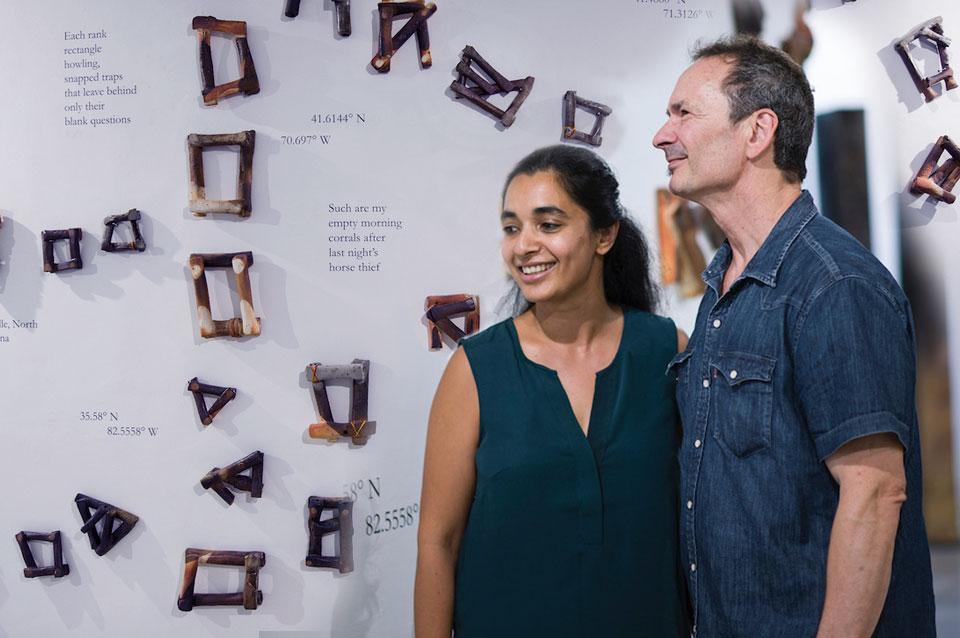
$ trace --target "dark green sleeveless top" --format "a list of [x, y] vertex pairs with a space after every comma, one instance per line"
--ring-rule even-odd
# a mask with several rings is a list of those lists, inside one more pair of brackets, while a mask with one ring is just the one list
[[462, 342], [479, 394], [480, 430], [476, 461], [476, 488], [457, 564], [454, 625], [456, 638], [652, 636], [657, 638], [689, 635], [678, 557], [678, 475], [676, 451], [678, 433], [673, 381], [664, 371], [677, 350], [676, 328], [671, 320], [625, 307], [623, 337], [612, 364], [598, 373], [587, 437], [583, 434], [556, 372], [524, 357], [512, 319], [501, 322]]

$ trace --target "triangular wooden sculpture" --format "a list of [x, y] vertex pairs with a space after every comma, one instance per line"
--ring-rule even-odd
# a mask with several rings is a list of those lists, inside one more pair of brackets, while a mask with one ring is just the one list
[[[422, 0], [395, 2], [378, 2], [380, 30], [378, 52], [371, 61], [372, 68], [381, 73], [389, 72], [391, 59], [396, 51], [415, 33], [418, 44], [421, 68], [430, 68], [432, 64], [427, 19], [437, 11], [436, 4]], [[392, 23], [396, 17], [410, 14], [410, 18], [396, 34], [392, 35]]]
[[[263, 484], [263, 466], [264, 454], [260, 451], [256, 451], [224, 468], [213, 467], [201, 480], [201, 485], [206, 489], [212, 489], [230, 506], [234, 500], [234, 494], [227, 486], [232, 486], [235, 490], [248, 492], [252, 498], [258, 498], [262, 496]], [[249, 470], [249, 475], [241, 474]]]
[[[79, 492], [74, 499], [84, 523], [80, 531], [87, 534], [91, 547], [97, 555], [101, 556], [105, 554], [133, 529], [140, 518], [135, 515], [110, 504], [98, 500]], [[98, 531], [97, 523], [101, 523]], [[119, 526], [115, 526], [119, 521]]]
[[[187, 390], [193, 394], [199, 418], [204, 426], [209, 425], [224, 406], [236, 397], [237, 392], [235, 388], [216, 386], [199, 382], [199, 378], [195, 377], [188, 382]], [[218, 397], [210, 407], [206, 405], [205, 395]]]

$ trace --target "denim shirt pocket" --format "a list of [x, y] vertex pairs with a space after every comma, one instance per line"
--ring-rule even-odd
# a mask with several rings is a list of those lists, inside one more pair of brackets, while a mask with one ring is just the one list
[[668, 364], [666, 368], [665, 374], [672, 376], [678, 383], [685, 381], [683, 374], [688, 367], [686, 364], [693, 352], [688, 349], [677, 354]]
[[738, 352], [719, 352], [710, 362], [714, 380], [710, 414], [713, 436], [722, 444], [739, 457], [745, 457], [768, 447], [771, 443], [773, 387], [772, 382], [776, 359], [762, 355]]

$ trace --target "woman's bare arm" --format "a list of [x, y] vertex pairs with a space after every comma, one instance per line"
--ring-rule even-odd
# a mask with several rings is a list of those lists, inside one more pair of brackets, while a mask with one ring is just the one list
[[425, 455], [418, 538], [418, 552], [414, 601], [416, 638], [449, 638], [451, 634], [454, 604], [454, 576], [460, 544], [474, 493], [476, 479], [475, 456], [479, 438], [479, 402], [475, 381], [466, 355], [460, 347], [452, 357], [439, 383], [430, 412]]

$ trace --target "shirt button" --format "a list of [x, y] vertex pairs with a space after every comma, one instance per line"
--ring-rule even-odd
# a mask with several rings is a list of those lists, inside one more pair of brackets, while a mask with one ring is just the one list
[[702, 384], [704, 388], [709, 388], [710, 384], [710, 383], [709, 379], [703, 379]]
[[696, 439], [698, 440], [695, 440], [694, 445], [695, 448], [700, 448], [702, 444], [701, 440], [700, 439]]
[[696, 564], [694, 563], [693, 562], [690, 566], [690, 570], [691, 572], [695, 572], [696, 570]]
[[687, 509], [689, 510], [693, 508], [693, 502], [692, 500], [688, 500], [686, 504]]
[[714, 328], [720, 328], [722, 323], [721, 320], [717, 319], [715, 319], [712, 324]]
[[731, 379], [736, 379], [738, 375], [738, 374], [737, 370], [731, 370], [730, 374], [729, 375]]

